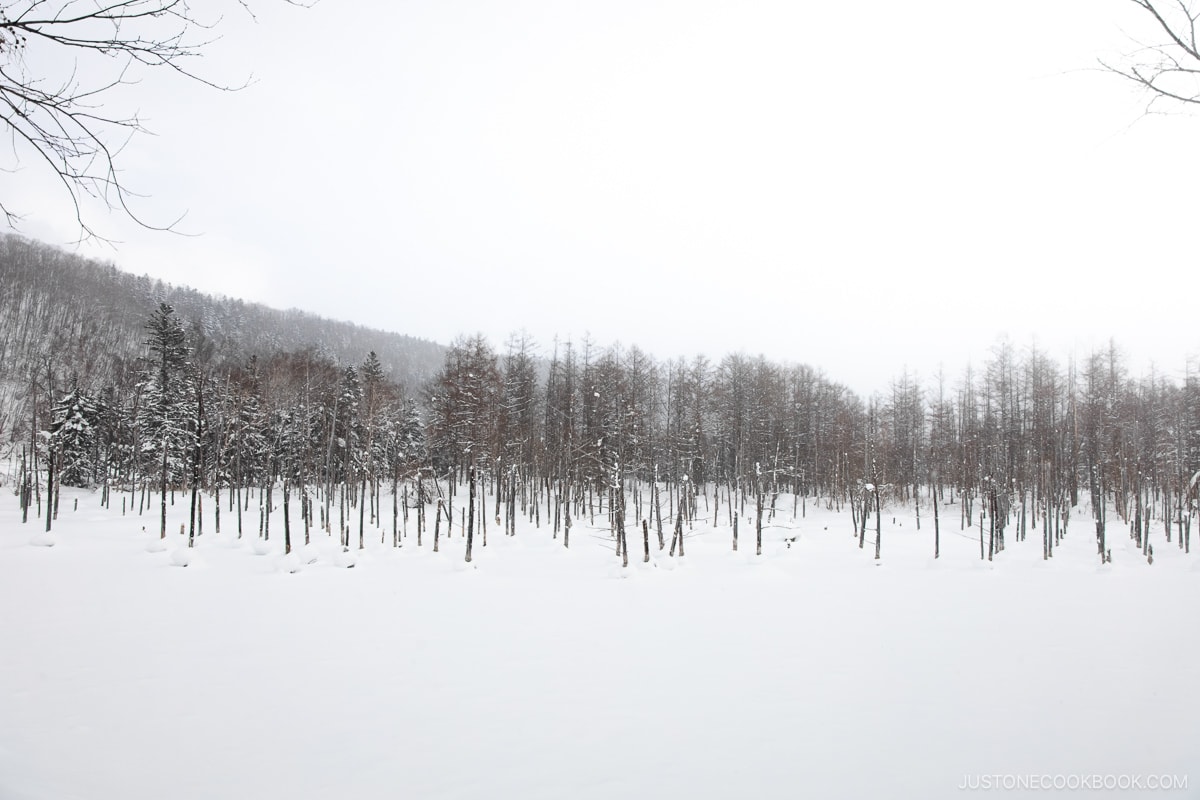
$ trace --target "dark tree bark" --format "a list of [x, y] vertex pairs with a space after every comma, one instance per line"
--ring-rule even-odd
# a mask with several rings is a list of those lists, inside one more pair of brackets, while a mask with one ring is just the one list
[[877, 560], [881, 558], [881, 508], [878, 485], [876, 483], [874, 492], [876, 519], [875, 558]]
[[45, 531], [50, 533], [52, 526], [52, 520], [53, 516], [52, 501], [55, 484], [55, 455], [53, 449], [50, 449], [47, 455], [47, 499], [45, 519]]
[[435, 514], [435, 525], [433, 547], [433, 552], [439, 552], [440, 524], [443, 512], [443, 499], [438, 498]]
[[469, 490], [468, 505], [466, 525], [466, 542], [465, 561], [469, 563], [472, 559], [472, 551], [474, 531], [475, 504], [476, 492], [476, 468], [473, 464], [469, 469]]
[[168, 451], [165, 437], [162, 446], [162, 453], [160, 479], [160, 499], [161, 513], [160, 538], [165, 540], [167, 511], [168, 460]]
[[762, 556], [762, 523], [764, 508], [764, 502], [762, 480], [757, 481], [756, 504], [756, 555]]
[[934, 518], [935, 532], [935, 559], [940, 558], [940, 533], [938, 507], [937, 494], [936, 489], [932, 492], [932, 505]]
[[290, 526], [290, 500], [291, 488], [290, 481], [285, 478], [283, 485], [283, 516], [284, 532], [285, 554], [290, 554], [292, 549], [291, 545]]

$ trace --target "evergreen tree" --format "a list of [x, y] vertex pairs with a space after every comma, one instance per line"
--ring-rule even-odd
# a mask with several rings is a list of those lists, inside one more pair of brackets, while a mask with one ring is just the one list
[[189, 450], [190, 421], [194, 415], [188, 411], [192, 401], [187, 368], [189, 352], [183, 328], [172, 307], [164, 301], [152, 314], [145, 327], [150, 355], [143, 385], [143, 399], [139, 421], [143, 453], [150, 461], [158, 465], [161, 512], [160, 538], [166, 538], [166, 493], [170, 481], [177, 481], [183, 476]]
[[364, 455], [361, 450], [362, 434], [362, 413], [363, 393], [361, 381], [357, 369], [352, 365], [346, 368], [343, 374], [337, 402], [337, 417], [335, 421], [336, 446], [340, 455], [343, 479], [349, 480], [363, 467]]
[[60, 460], [59, 483], [67, 486], [84, 487], [91, 486], [105, 468], [101, 454], [101, 445], [104, 440], [107, 417], [107, 412], [100, 400], [81, 388], [75, 383], [68, 394], [59, 399], [53, 407], [49, 433], [52, 450], [58, 453]]

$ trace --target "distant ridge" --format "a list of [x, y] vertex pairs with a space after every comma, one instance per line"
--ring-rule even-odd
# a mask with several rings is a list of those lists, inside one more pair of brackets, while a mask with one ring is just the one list
[[387, 376], [412, 395], [442, 366], [446, 347], [430, 341], [325, 318], [300, 310], [280, 310], [234, 298], [213, 295], [121, 271], [117, 266], [78, 256], [49, 245], [13, 234], [0, 234], [0, 436], [9, 437], [4, 415], [14, 414], [36, 365], [43, 371], [47, 358], [56, 372], [96, 388], [129, 381], [138, 359], [146, 355], [144, 324], [158, 301], [170, 303], [195, 339], [209, 345], [216, 366], [274, 353], [311, 349], [342, 365], [360, 364], [370, 351], [375, 351]]

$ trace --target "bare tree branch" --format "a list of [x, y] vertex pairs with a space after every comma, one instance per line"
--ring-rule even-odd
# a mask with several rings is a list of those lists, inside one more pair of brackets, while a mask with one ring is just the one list
[[1132, 82], [1148, 95], [1147, 112], [1154, 112], [1157, 105], [1164, 103], [1187, 106], [1200, 104], [1200, 42], [1197, 38], [1197, 25], [1200, 20], [1200, 4], [1194, 0], [1129, 0], [1144, 12], [1151, 28], [1163, 40], [1152, 44], [1139, 44], [1137, 49], [1127, 54], [1119, 61], [1099, 60], [1103, 68]]
[[[122, 150], [136, 135], [148, 132], [137, 115], [124, 116], [106, 109], [104, 100], [116, 89], [136, 84], [136, 69], [162, 69], [219, 91], [236, 91], [249, 84], [226, 85], [204, 77], [192, 66], [218, 37], [215, 31], [222, 18], [205, 19], [185, 0], [0, 0], [0, 128], [8, 131], [8, 150], [0, 168], [11, 173], [31, 163], [54, 173], [72, 204], [81, 239], [102, 238], [92, 225], [84, 201], [98, 201], [111, 212], [116, 212], [149, 229], [175, 231], [181, 217], [165, 225], [154, 224], [133, 208], [132, 201], [140, 196], [123, 182], [116, 162]], [[67, 77], [34, 74], [27, 65], [52, 63], [75, 64]], [[0, 212], [11, 227], [23, 219], [6, 198], [0, 198]], [[253, 18], [248, 0], [237, 0], [238, 5]], [[282, 0], [291, 5], [307, 6], [302, 0]]]

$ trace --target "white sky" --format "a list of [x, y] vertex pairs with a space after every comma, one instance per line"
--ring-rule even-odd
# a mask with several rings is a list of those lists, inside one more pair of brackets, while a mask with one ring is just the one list
[[[1200, 115], [1139, 118], [1145, 101], [1121, 80], [1096, 69], [1096, 59], [1131, 48], [1125, 34], [1145, 30], [1133, 4], [1122, 0], [886, 1], [835, 3], [608, 0], [604, 3], [325, 0], [309, 10], [256, 0], [257, 24], [231, 3], [220, 40], [198, 68], [209, 78], [236, 83], [252, 73], [257, 83], [233, 95], [152, 75], [120, 100], [141, 111], [156, 136], [135, 139], [121, 156], [126, 184], [149, 196], [138, 208], [162, 223], [185, 211], [190, 238], [139, 230], [116, 218], [99, 218], [98, 228], [123, 243], [79, 248], [135, 272], [280, 307], [292, 307], [448, 343], [458, 333], [484, 332], [500, 348], [511, 331], [524, 328], [549, 352], [554, 336], [638, 345], [660, 358], [739, 351], [813, 365], [862, 393], [885, 389], [905, 366], [929, 378], [941, 363], [953, 381], [1005, 334], [1020, 348], [1034, 340], [1061, 360], [1116, 338], [1138, 373], [1152, 361], [1174, 376], [1200, 351], [1193, 188], [1200, 184], [1195, 148]], [[6, 178], [29, 217], [21, 232], [56, 244], [78, 235], [62, 196], [30, 163], [27, 170]]]

